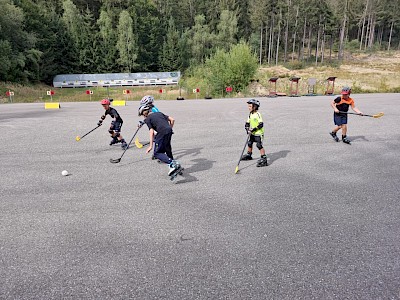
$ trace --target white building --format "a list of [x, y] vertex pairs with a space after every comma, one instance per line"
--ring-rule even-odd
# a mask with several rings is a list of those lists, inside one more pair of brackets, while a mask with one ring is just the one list
[[62, 88], [65, 87], [84, 87], [107, 86], [135, 86], [158, 85], [177, 85], [181, 75], [179, 70], [175, 72], [158, 72], [136, 73], [119, 73], [97, 74], [68, 74], [56, 75], [53, 80], [53, 86]]

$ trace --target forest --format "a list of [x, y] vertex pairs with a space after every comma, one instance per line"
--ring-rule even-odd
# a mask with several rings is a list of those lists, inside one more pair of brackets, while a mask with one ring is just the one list
[[400, 0], [196, 0], [0, 0], [0, 81], [24, 83], [50, 83], [56, 74], [178, 71], [189, 73], [193, 68], [206, 64], [208, 60], [222, 52], [227, 52], [239, 44], [248, 48], [259, 65], [273, 65], [304, 61], [319, 64], [346, 59], [346, 49], [361, 51], [396, 50], [400, 49]]

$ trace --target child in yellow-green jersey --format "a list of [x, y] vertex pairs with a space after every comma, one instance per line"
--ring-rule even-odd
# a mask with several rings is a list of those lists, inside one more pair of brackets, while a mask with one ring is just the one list
[[253, 99], [249, 99], [251, 100], [247, 101], [249, 112], [250, 110], [249, 116], [245, 125], [246, 132], [249, 134], [248, 146], [248, 150], [247, 154], [243, 155], [241, 159], [244, 160], [251, 160], [252, 158], [253, 143], [255, 143], [260, 152], [261, 156], [257, 163], [257, 167], [262, 167], [268, 165], [264, 147], [263, 146], [264, 130], [264, 126], [261, 114], [258, 111], [260, 104], [259, 100]]

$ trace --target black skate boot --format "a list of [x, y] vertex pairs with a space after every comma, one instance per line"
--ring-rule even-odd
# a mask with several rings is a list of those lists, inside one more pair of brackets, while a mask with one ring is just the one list
[[118, 143], [119, 142], [117, 138], [115, 137], [113, 137], [112, 140], [111, 139], [109, 146], [110, 144], [110, 146]]
[[342, 136], [342, 140], [344, 144], [345, 143], [351, 145], [351, 141], [346, 137], [348, 136]]
[[337, 137], [336, 133], [332, 132], [330, 132], [330, 134], [335, 141], [338, 142], [339, 142], [339, 138]]
[[252, 160], [252, 153], [248, 152], [248, 153], [242, 156], [241, 159], [242, 160]]
[[121, 142], [122, 143], [121, 148], [124, 150], [128, 149], [129, 147], [127, 143], [126, 143], [124, 139], [122, 139]]
[[255, 166], [259, 167], [268, 166], [267, 157], [268, 156], [264, 155], [257, 161], [257, 165]]
[[169, 176], [173, 176], [176, 173], [180, 171], [181, 167], [180, 163], [178, 161], [174, 160], [172, 160], [169, 165], [169, 170], [168, 174]]

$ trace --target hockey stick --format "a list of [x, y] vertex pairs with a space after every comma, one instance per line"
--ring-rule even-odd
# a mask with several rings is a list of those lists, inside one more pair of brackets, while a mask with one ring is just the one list
[[150, 142], [146, 142], [143, 144], [139, 142], [138, 138], [136, 138], [135, 143], [136, 147], [140, 149], [141, 148], [145, 146], [150, 144]]
[[237, 165], [235, 169], [235, 174], [238, 173], [239, 169], [239, 165], [242, 158], [242, 156], [248, 143], [250, 136], [251, 133], [250, 132], [247, 136], [245, 145], [244, 146], [242, 151]]
[[134, 143], [136, 147], [140, 149], [149, 144], [149, 142], [145, 142], [144, 144], [141, 143], [137, 137], [136, 138]]
[[79, 141], [86, 136], [101, 126], [102, 125], [98, 125], [98, 126], [88, 132], [81, 137], [80, 136], [76, 136], [76, 141]]
[[382, 117], [384, 114], [383, 112], [377, 113], [379, 114], [372, 115], [360, 114], [356, 113], [348, 112], [339, 111], [339, 113], [350, 114], [361, 116], [365, 116], [369, 117], [378, 118]]
[[[120, 158], [116, 159], [110, 159], [110, 162], [113, 163], [119, 163], [121, 160], [126, 151], [129, 147], [129, 146], [125, 148]], [[129, 145], [131, 144], [137, 133], [141, 127], [138, 127], [136, 131], [128, 144]]]
[[141, 147], [142, 149], [144, 145], [140, 143], [138, 138], [136, 138], [135, 143], [136, 147], [140, 149]]

